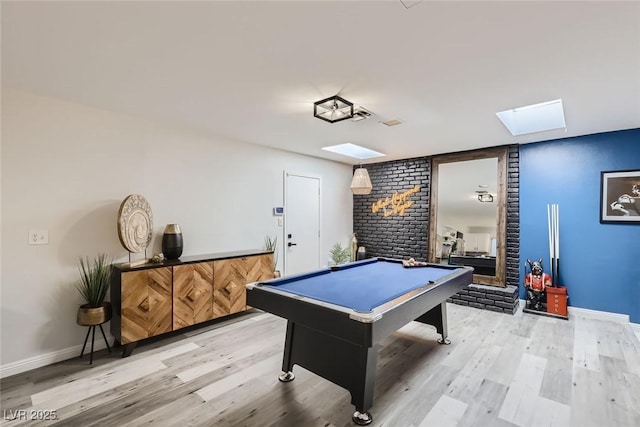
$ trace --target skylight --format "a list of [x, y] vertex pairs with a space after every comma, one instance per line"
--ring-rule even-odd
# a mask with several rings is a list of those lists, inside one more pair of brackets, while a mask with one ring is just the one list
[[321, 148], [324, 150], [340, 154], [350, 157], [362, 160], [367, 159], [386, 156], [387, 155], [350, 143], [343, 144], [325, 147]]
[[562, 99], [555, 100], [516, 108], [496, 113], [498, 117], [514, 136], [562, 128], [566, 128]]

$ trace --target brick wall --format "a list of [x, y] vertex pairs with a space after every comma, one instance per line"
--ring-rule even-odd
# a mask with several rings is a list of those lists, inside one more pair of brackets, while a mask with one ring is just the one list
[[[417, 260], [426, 261], [428, 242], [428, 229], [430, 186], [430, 162], [428, 158], [416, 158], [365, 165], [372, 181], [373, 189], [369, 195], [354, 195], [353, 229], [357, 237], [359, 246], [365, 246], [368, 257], [375, 257], [379, 256], [406, 259], [412, 257]], [[405, 211], [404, 215], [393, 215], [384, 217], [382, 211], [372, 213], [372, 206], [376, 201], [390, 197], [396, 192], [401, 194], [417, 185], [421, 187], [418, 193], [410, 195], [406, 200], [414, 202], [412, 206]]]
[[503, 288], [499, 287], [476, 284], [472, 284], [451, 297], [447, 301], [455, 304], [469, 306], [480, 309], [515, 314], [519, 305], [518, 294], [518, 287], [510, 285]]
[[[411, 257], [424, 262], [428, 251], [429, 209], [431, 162], [428, 156], [366, 165], [373, 184], [372, 194], [366, 195], [354, 195], [353, 229], [357, 236], [359, 246], [365, 246], [369, 257], [379, 256], [406, 259]], [[489, 290], [488, 295], [502, 295], [504, 307], [479, 303], [475, 307], [496, 310], [500, 308], [509, 313], [515, 312], [514, 287], [517, 295], [519, 284], [520, 243], [519, 222], [519, 146], [508, 146], [506, 221], [506, 284], [509, 288], [501, 292]], [[407, 199], [415, 203], [406, 211], [404, 216], [396, 215], [384, 217], [381, 212], [372, 213], [372, 205], [377, 201], [391, 196], [396, 192], [401, 193], [419, 184], [421, 190]], [[458, 295], [451, 302], [467, 301]], [[474, 289], [474, 292], [487, 291], [483, 288]], [[465, 296], [470, 295], [467, 288]]]
[[520, 226], [519, 203], [519, 146], [510, 146], [508, 150], [507, 169], [507, 190], [506, 213], [506, 232], [507, 236], [506, 249], [506, 284], [519, 288], [520, 245]]

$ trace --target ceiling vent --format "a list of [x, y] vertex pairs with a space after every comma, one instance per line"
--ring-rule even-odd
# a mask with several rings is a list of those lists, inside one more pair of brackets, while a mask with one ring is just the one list
[[396, 119], [392, 119], [381, 123], [387, 126], [394, 126], [402, 124], [402, 123], [400, 120]]
[[368, 118], [371, 117], [372, 113], [362, 107], [355, 107], [354, 110], [353, 116], [351, 120], [355, 122], [363, 120]]
[[494, 199], [493, 195], [484, 190], [476, 190], [478, 202], [488, 202], [490, 203], [494, 201]]

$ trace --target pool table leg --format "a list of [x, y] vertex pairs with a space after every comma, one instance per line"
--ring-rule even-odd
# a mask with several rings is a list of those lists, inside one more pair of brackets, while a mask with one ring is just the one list
[[373, 396], [376, 370], [378, 349], [378, 344], [368, 348], [359, 347], [360, 354], [356, 363], [356, 367], [357, 376], [360, 380], [349, 390], [352, 396], [352, 402], [356, 409], [352, 416], [352, 420], [359, 425], [369, 425], [372, 421], [372, 416], [367, 410], [373, 406]]
[[285, 343], [282, 366], [282, 371], [278, 378], [282, 382], [289, 382], [296, 378], [292, 370], [293, 368], [292, 352], [295, 323], [291, 321], [287, 321], [287, 326], [285, 339]]
[[297, 364], [348, 390], [351, 395], [351, 402], [356, 408], [351, 420], [360, 425], [366, 425], [372, 423], [372, 417], [368, 410], [372, 407], [378, 350], [380, 346], [367, 347], [359, 346], [307, 327], [289, 320], [287, 326], [282, 367], [282, 372], [279, 377], [279, 381], [286, 382], [294, 380], [293, 365]]
[[438, 343], [447, 345], [452, 342], [448, 339], [447, 315], [446, 306], [446, 302], [443, 302], [432, 309], [415, 320], [422, 323], [429, 324], [435, 326], [438, 333], [441, 334], [441, 338], [437, 340]]

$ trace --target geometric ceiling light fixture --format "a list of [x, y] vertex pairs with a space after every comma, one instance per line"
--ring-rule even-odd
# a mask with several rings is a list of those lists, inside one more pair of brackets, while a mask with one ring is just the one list
[[361, 166], [355, 170], [350, 187], [353, 194], [356, 195], [366, 195], [371, 193], [372, 189], [372, 184], [367, 170]]
[[344, 120], [351, 119], [354, 115], [354, 105], [340, 96], [337, 95], [318, 101], [314, 103], [314, 116], [322, 120], [332, 123]]
[[530, 105], [503, 111], [496, 113], [498, 117], [513, 136], [562, 128], [566, 128], [562, 99], [556, 100]]

